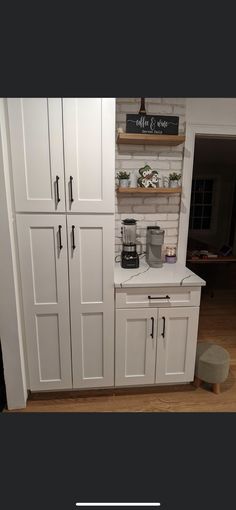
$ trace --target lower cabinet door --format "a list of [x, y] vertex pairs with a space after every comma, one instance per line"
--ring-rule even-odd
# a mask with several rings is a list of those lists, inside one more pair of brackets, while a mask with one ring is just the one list
[[157, 309], [147, 310], [149, 309], [120, 309], [116, 310], [116, 341], [115, 358], [116, 362], [115, 367], [115, 382], [116, 386], [140, 385], [149, 384], [154, 384], [155, 380], [156, 343]]
[[72, 354], [73, 388], [93, 388], [114, 386], [114, 244], [114, 217], [110, 215], [67, 215], [68, 227], [68, 239], [69, 261], [71, 321]]
[[67, 243], [66, 222], [64, 215], [42, 215], [30, 214], [25, 215], [17, 214], [17, 227], [23, 300], [24, 319], [29, 375], [29, 389], [33, 391], [64, 389], [72, 389], [71, 362], [70, 331], [69, 306], [68, 273]]
[[193, 380], [194, 376], [194, 372], [198, 327], [199, 307], [179, 307], [170, 309], [164, 308], [158, 309], [157, 353], [156, 364], [156, 383], [169, 383], [188, 382]]

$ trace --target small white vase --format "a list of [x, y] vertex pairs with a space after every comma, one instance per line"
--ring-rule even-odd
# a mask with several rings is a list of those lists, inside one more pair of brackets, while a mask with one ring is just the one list
[[119, 185], [121, 188], [125, 188], [129, 187], [129, 179], [120, 179], [119, 184]]
[[170, 180], [170, 188], [175, 188], [179, 187], [179, 181], [177, 180]]
[[132, 188], [136, 188], [137, 186], [137, 176], [136, 172], [132, 172], [131, 174], [130, 181], [130, 187]]

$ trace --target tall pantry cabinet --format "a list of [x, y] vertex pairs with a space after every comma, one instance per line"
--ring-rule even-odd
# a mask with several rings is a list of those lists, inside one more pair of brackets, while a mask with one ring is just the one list
[[114, 176], [115, 154], [115, 100], [110, 98], [13, 98], [7, 100], [10, 146], [18, 244], [29, 377], [29, 389], [33, 391], [110, 386], [114, 386], [114, 282], [113, 273], [114, 251]]

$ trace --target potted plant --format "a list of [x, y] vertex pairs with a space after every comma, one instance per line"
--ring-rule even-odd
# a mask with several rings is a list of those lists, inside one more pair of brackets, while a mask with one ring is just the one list
[[129, 187], [129, 181], [130, 173], [125, 171], [120, 171], [117, 173], [117, 177], [119, 180], [119, 186], [123, 188]]
[[176, 174], [178, 173], [174, 172], [170, 174], [169, 175], [169, 187], [174, 188], [179, 187], [180, 184], [181, 174]]

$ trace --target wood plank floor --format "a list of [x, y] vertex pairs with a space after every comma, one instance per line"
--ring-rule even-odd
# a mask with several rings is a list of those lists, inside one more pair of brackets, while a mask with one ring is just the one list
[[196, 390], [192, 385], [167, 386], [155, 388], [155, 392], [143, 389], [142, 393], [134, 394], [127, 393], [116, 395], [108, 395], [88, 397], [74, 397], [70, 396], [66, 398], [48, 398], [43, 399], [35, 396], [28, 400], [27, 408], [19, 411], [24, 412], [236, 412], [236, 291], [215, 291], [213, 299], [205, 288], [201, 302], [201, 308], [199, 326], [199, 340], [204, 341], [210, 340], [226, 348], [230, 354], [231, 362], [229, 377], [226, 382], [221, 385], [221, 392], [219, 396], [212, 393], [207, 385]]

